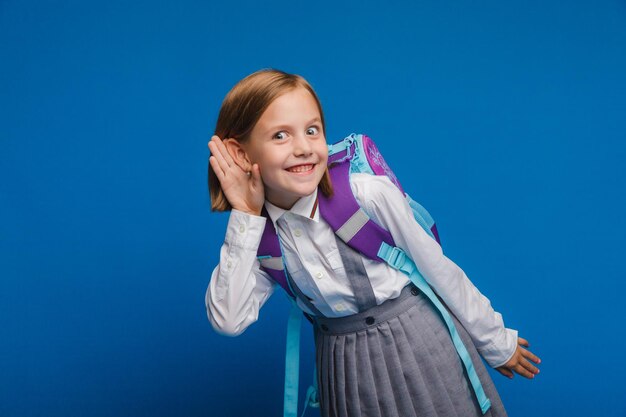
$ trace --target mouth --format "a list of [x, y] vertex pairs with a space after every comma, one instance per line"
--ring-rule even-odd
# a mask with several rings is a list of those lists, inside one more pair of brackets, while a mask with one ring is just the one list
[[313, 171], [316, 164], [300, 164], [302, 165], [297, 165], [286, 169], [288, 172], [298, 174], [307, 174], [312, 172]]

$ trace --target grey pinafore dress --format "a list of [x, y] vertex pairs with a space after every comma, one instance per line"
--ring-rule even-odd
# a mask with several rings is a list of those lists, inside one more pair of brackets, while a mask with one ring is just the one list
[[[325, 318], [288, 276], [291, 285], [298, 297], [315, 313], [314, 328], [321, 413], [323, 417], [454, 417], [483, 416], [464, 367], [453, 344], [448, 330], [439, 313], [428, 298], [411, 283], [403, 289], [400, 296], [377, 305], [374, 294], [360, 255], [340, 240], [336, 239], [342, 259], [356, 297], [359, 313], [341, 318]], [[484, 416], [489, 417], [503, 417], [507, 415], [493, 382], [467, 331], [454, 315], [450, 313], [459, 334], [469, 353], [486, 395], [491, 401], [491, 407]]]

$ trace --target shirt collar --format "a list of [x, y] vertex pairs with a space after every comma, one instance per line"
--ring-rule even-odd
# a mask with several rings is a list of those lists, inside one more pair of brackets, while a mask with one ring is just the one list
[[276, 206], [266, 200], [264, 204], [269, 216], [273, 223], [275, 229], [277, 230], [276, 226], [276, 222], [287, 212], [318, 222], [319, 220], [318, 197], [318, 190], [317, 187], [312, 194], [298, 199], [291, 209], [286, 210]]

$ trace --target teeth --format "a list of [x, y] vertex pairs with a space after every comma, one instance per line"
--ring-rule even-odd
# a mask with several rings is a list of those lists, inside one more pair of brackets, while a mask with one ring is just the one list
[[313, 165], [300, 165], [302, 166], [293, 167], [288, 169], [288, 171], [293, 172], [303, 172], [308, 171], [312, 169]]

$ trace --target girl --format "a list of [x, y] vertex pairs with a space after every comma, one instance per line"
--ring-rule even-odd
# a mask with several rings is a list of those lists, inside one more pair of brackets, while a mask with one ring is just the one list
[[[266, 222], [271, 221], [279, 236], [291, 285], [298, 296], [298, 305], [313, 317], [322, 416], [404, 417], [411, 416], [483, 416], [443, 320], [430, 301], [411, 283], [406, 275], [384, 263], [374, 261], [349, 248], [339, 239], [317, 210], [318, 193], [331, 197], [333, 190], [327, 166], [328, 153], [323, 112], [317, 94], [302, 77], [275, 70], [261, 70], [241, 80], [224, 98], [214, 134], [210, 141], [209, 185], [213, 210], [231, 211], [219, 263], [214, 269], [206, 294], [208, 318], [216, 331], [233, 336], [240, 334], [258, 318], [259, 310], [275, 290], [276, 284], [261, 267], [256, 254]], [[350, 186], [362, 209], [377, 223], [390, 232], [397, 246], [408, 254], [449, 310], [491, 405], [485, 416], [507, 416], [500, 397], [479, 355], [502, 374], [512, 379], [514, 372], [528, 378], [534, 378], [540, 359], [522, 346], [530, 346], [515, 330], [505, 328], [500, 314], [492, 309], [489, 300], [476, 289], [461, 269], [443, 254], [440, 246], [417, 223], [403, 194], [387, 177], [359, 173], [350, 175]]]

